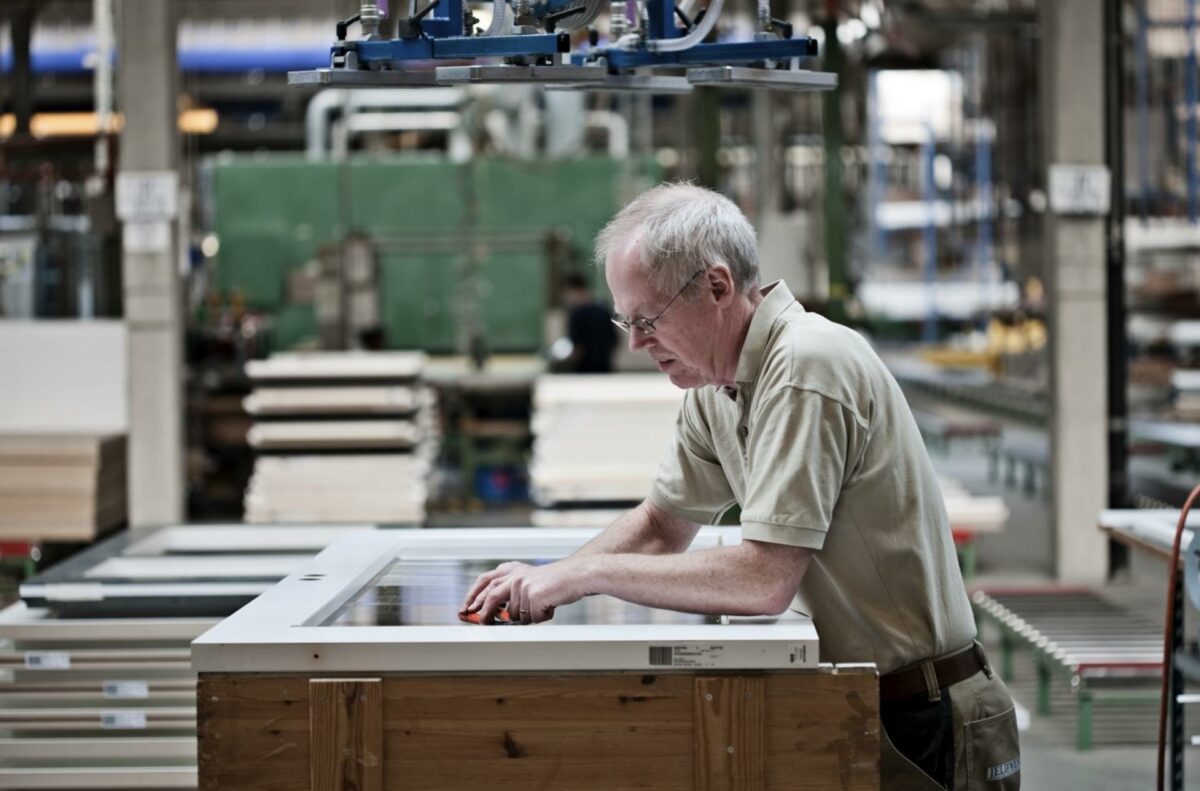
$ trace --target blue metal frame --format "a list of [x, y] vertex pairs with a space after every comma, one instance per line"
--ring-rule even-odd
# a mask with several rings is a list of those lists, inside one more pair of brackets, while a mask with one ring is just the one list
[[937, 191], [934, 175], [934, 165], [936, 154], [936, 136], [932, 127], [927, 128], [927, 141], [922, 143], [921, 152], [923, 174], [922, 185], [922, 199], [927, 208], [926, 222], [922, 234], [924, 282], [926, 291], [927, 311], [922, 333], [922, 340], [926, 343], [934, 343], [937, 339], [938, 310], [936, 290], [938, 253], [937, 248]]
[[[434, 37], [427, 35], [417, 39], [397, 39], [382, 41], [360, 41], [355, 44], [360, 64], [364, 65], [377, 64], [397, 65], [407, 61], [437, 59], [458, 59], [482, 57], [501, 57], [553, 55], [563, 51], [562, 34], [530, 34], [517, 36], [470, 37], [458, 35], [446, 37]], [[423, 22], [423, 30], [428, 26]]]
[[[977, 133], [977, 142], [975, 154], [975, 176], [978, 193], [979, 224], [978, 225], [976, 282], [982, 286], [983, 293], [989, 297], [994, 278], [992, 265], [993, 245], [993, 219], [992, 160], [992, 141], [990, 131], [980, 123]], [[982, 319], [981, 324], [986, 326], [986, 319]]]
[[868, 182], [868, 197], [871, 239], [871, 263], [881, 262], [886, 256], [888, 233], [879, 220], [878, 213], [886, 195], [888, 183], [887, 165], [884, 160], [886, 149], [882, 139], [882, 121], [879, 110], [878, 69], [873, 69], [869, 72], [867, 109], [868, 115], [868, 145], [869, 159]]
[[1191, 224], [1196, 224], [1198, 219], [1196, 164], [1196, 137], [1197, 133], [1196, 112], [1197, 87], [1196, 82], [1197, 55], [1195, 41], [1195, 22], [1196, 0], [1187, 0], [1187, 23], [1185, 28], [1188, 44], [1185, 79], [1185, 103], [1187, 110], [1186, 135], [1186, 174], [1188, 219]]
[[1146, 8], [1146, 0], [1137, 0], [1136, 9], [1138, 24], [1135, 55], [1136, 63], [1136, 104], [1138, 173], [1140, 189], [1139, 214], [1144, 223], [1149, 212], [1150, 192], [1149, 159], [1148, 147], [1149, 129], [1148, 47], [1148, 20]]
[[[422, 36], [418, 38], [352, 42], [349, 46], [355, 50], [360, 68], [397, 67], [409, 61], [498, 57], [547, 56], [567, 51], [569, 43], [562, 34], [530, 34], [482, 37], [465, 35], [463, 24], [463, 0], [442, 0], [441, 4], [420, 22]], [[680, 52], [652, 52], [644, 47], [633, 50], [598, 48], [572, 56], [572, 62], [582, 65], [604, 56], [611, 72], [647, 66], [719, 65], [816, 56], [816, 40], [806, 37], [725, 43], [701, 43]], [[648, 32], [653, 40], [677, 39], [685, 33], [676, 23], [672, 0], [649, 0], [648, 5]], [[567, 6], [573, 0], [552, 0], [536, 8], [536, 13], [543, 17]], [[341, 42], [330, 50], [336, 55], [347, 47]]]
[[683, 35], [683, 31], [675, 24], [674, 2], [649, 2], [648, 7], [648, 20], [650, 37], [654, 39], [666, 39], [675, 38]]

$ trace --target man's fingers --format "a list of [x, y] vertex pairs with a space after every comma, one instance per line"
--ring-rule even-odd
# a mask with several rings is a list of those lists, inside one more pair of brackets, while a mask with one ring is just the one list
[[[485, 594], [479, 608], [480, 620], [484, 623], [490, 623], [499, 612], [501, 605], [505, 604], [510, 598], [509, 585], [503, 582], [492, 586]], [[510, 613], [510, 618], [514, 617], [516, 613]]]
[[510, 619], [525, 624], [531, 623], [527, 593], [523, 581], [520, 576], [514, 575], [511, 579], [508, 602]]
[[479, 610], [484, 604], [487, 597], [497, 584], [493, 581], [484, 587], [479, 592], [467, 609], [468, 612], [473, 612]]
[[476, 578], [476, 579], [469, 588], [463, 602], [462, 611], [470, 611], [472, 605], [481, 591], [485, 589], [490, 582], [489, 574], [483, 574]]
[[477, 609], [482, 597], [492, 585], [505, 576], [506, 572], [498, 568], [480, 575], [472, 586], [464, 600], [463, 608], [467, 613]]
[[525, 564], [514, 561], [510, 561], [499, 565], [494, 569], [478, 576], [468, 591], [462, 606], [462, 612], [472, 612], [482, 605], [482, 598], [490, 586], [509, 575], [516, 569]]

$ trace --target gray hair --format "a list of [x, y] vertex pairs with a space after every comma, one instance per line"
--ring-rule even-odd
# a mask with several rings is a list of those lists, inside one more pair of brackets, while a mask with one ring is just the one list
[[[688, 183], [663, 184], [644, 192], [620, 211], [598, 235], [595, 247], [595, 263], [602, 268], [610, 255], [634, 246], [639, 265], [656, 288], [664, 294], [680, 291], [696, 273], [719, 264], [725, 264], [731, 272], [735, 288], [740, 293], [747, 293], [758, 286], [758, 252], [755, 231], [738, 207], [729, 199], [713, 191]], [[693, 280], [685, 292], [685, 298], [691, 298], [700, 288]]]

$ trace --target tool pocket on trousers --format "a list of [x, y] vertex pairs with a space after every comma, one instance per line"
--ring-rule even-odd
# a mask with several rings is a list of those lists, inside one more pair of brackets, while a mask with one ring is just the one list
[[927, 774], [915, 763], [899, 751], [892, 742], [885, 728], [881, 728], [880, 737], [880, 787], [881, 791], [942, 791], [943, 787]]
[[966, 723], [964, 729], [967, 788], [971, 791], [1017, 791], [1020, 787], [1020, 773], [1021, 765], [1015, 707], [1001, 714]]

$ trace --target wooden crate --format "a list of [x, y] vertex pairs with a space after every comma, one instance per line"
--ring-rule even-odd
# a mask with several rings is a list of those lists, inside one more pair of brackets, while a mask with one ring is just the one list
[[473, 789], [624, 789], [873, 790], [879, 787], [878, 681], [874, 666], [824, 666], [815, 670], [757, 673], [609, 673], [490, 675], [389, 675], [327, 678], [304, 675], [201, 674], [198, 687], [199, 787], [209, 791], [285, 791]]

